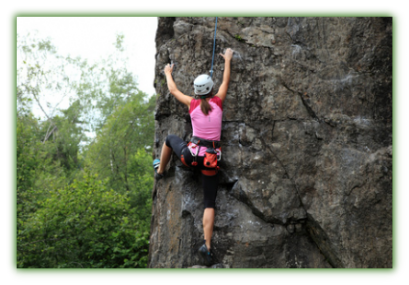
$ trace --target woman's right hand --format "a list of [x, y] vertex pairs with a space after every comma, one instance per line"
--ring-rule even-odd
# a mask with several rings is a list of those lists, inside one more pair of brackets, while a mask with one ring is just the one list
[[231, 60], [233, 55], [233, 50], [231, 48], [227, 48], [224, 55], [220, 53], [220, 55], [226, 60], [224, 61], [228, 60]]
[[164, 73], [166, 74], [169, 73], [171, 74], [173, 70], [174, 64], [170, 65], [172, 64], [167, 64], [164, 69]]

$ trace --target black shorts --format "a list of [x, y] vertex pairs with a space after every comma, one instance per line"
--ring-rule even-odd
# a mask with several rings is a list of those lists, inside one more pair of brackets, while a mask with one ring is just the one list
[[[197, 166], [191, 166], [191, 164], [193, 161], [193, 157], [188, 147], [187, 148], [187, 143], [177, 136], [173, 135], [168, 135], [165, 142], [168, 147], [170, 147], [175, 152], [179, 159], [183, 158], [186, 164], [190, 166], [197, 168], [201, 170], [207, 170], [203, 163], [204, 156], [197, 156]], [[217, 194], [218, 186], [218, 179], [219, 175], [216, 173], [215, 175], [209, 176], [202, 173], [202, 182], [204, 197], [204, 208], [215, 208], [215, 202]]]

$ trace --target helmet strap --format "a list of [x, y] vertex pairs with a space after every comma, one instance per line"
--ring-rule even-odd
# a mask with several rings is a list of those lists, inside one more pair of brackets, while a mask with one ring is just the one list
[[209, 93], [202, 95], [196, 95], [197, 97], [195, 98], [205, 99], [211, 97], [212, 97], [213, 93], [212, 91], [214, 90], [212, 88], [211, 91]]

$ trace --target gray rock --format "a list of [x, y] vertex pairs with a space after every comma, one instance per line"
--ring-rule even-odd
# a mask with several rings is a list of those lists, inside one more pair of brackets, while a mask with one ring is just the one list
[[214, 269], [221, 268], [231, 268], [229, 266], [224, 264], [218, 263], [219, 264], [215, 264], [210, 267]]
[[187, 268], [191, 269], [209, 269], [207, 268], [215, 269], [226, 268], [230, 268], [229, 266], [221, 263], [216, 263], [218, 264], [215, 264], [209, 267], [202, 265], [195, 265]]
[[302, 230], [302, 224], [295, 224], [295, 228], [296, 232], [301, 232]]
[[288, 226], [287, 224], [287, 230], [290, 234], [294, 233], [294, 225], [293, 224], [289, 224]]
[[195, 265], [187, 268], [192, 269], [204, 269], [209, 268], [207, 266], [199, 265]]
[[[224, 61], [218, 54], [230, 47], [235, 50], [231, 66], [231, 78], [228, 94], [224, 104], [222, 138], [223, 148], [214, 232], [212, 243], [217, 262], [231, 268], [324, 268], [333, 267], [356, 268], [391, 268], [392, 263], [392, 18], [227, 18], [219, 17], [218, 24], [213, 78], [217, 90], [222, 80]], [[196, 75], [210, 71], [215, 18], [160, 18], [158, 23], [155, 83], [157, 94], [155, 143], [155, 157], [159, 157], [162, 144], [168, 134], [176, 134], [186, 140], [190, 139], [192, 131], [187, 108], [169, 94], [162, 69], [172, 60], [178, 64], [173, 76], [180, 90], [186, 94], [193, 94], [192, 83]], [[149, 268], [190, 268], [201, 263], [196, 253], [203, 239], [202, 225], [203, 199], [200, 177], [173, 158], [168, 168], [167, 176], [154, 184], [149, 259]]]

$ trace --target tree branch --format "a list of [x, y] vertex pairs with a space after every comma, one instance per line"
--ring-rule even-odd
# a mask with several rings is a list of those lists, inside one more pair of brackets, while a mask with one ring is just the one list
[[49, 133], [48, 134], [48, 130], [46, 136], [44, 139], [43, 144], [47, 141], [50, 136], [58, 129], [57, 126], [54, 126], [53, 130]]

